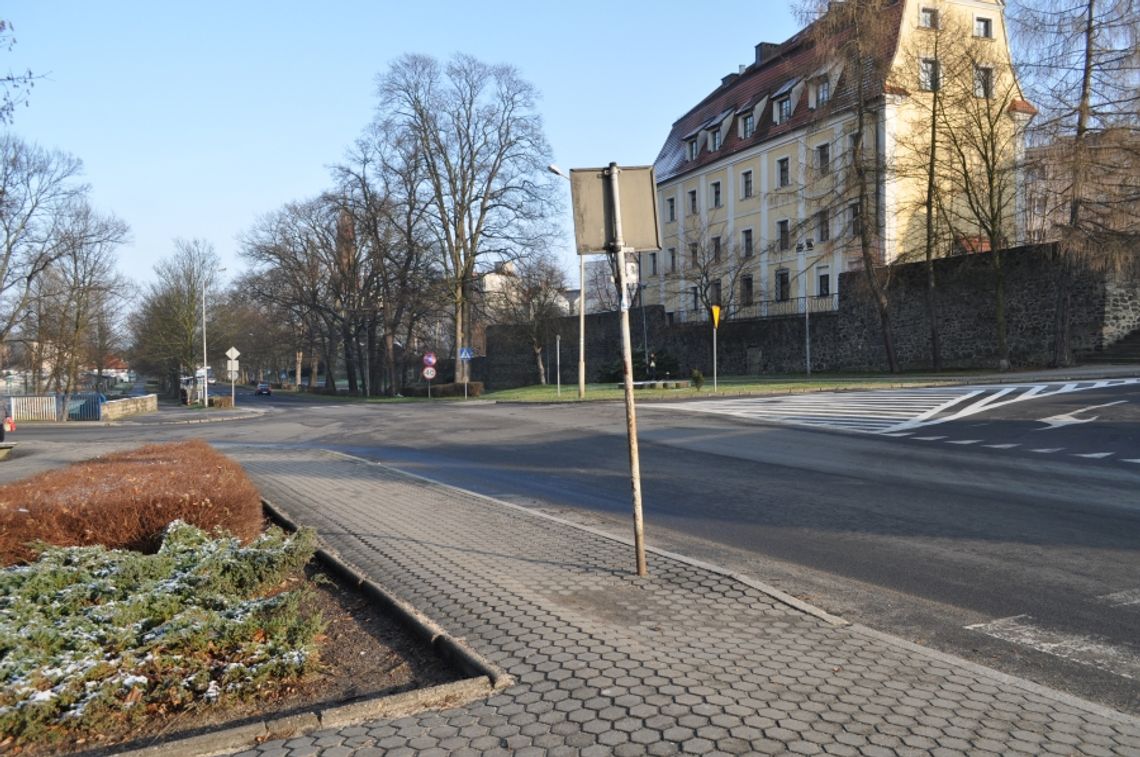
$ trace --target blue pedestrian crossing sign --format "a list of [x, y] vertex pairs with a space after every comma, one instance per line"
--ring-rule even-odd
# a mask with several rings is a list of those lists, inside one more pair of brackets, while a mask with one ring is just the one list
[[469, 347], [462, 347], [459, 352], [459, 356], [461, 360], [471, 360], [474, 356], [473, 350]]

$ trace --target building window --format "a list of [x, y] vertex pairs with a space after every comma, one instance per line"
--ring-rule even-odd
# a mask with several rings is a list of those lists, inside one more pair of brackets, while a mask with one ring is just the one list
[[992, 19], [984, 17], [976, 17], [974, 20], [974, 36], [982, 38], [993, 38], [993, 32]]
[[711, 240], [713, 262], [720, 262], [721, 256], [721, 236], [714, 236]]
[[718, 208], [722, 206], [721, 184], [719, 181], [711, 183], [711, 198], [713, 207]]
[[854, 165], [857, 155], [857, 149], [859, 146], [859, 139], [858, 134], [848, 134], [848, 152], [850, 164]]
[[721, 134], [718, 128], [717, 130], [710, 132], [710, 151], [717, 151], [721, 145]]
[[697, 286], [693, 286], [690, 288], [691, 294], [691, 310], [695, 311], [699, 310], [700, 306], [700, 301], [699, 290]]
[[827, 142], [816, 147], [816, 158], [817, 168], [821, 176], [827, 176], [830, 172], [830, 146]]
[[698, 243], [690, 243], [689, 248], [690, 250], [691, 266], [695, 268], [699, 267], [699, 247]]
[[740, 297], [741, 305], [746, 307], [752, 305], [754, 296], [753, 279], [752, 275], [744, 275], [741, 279]]
[[920, 60], [919, 79], [919, 86], [922, 91], [934, 91], [939, 89], [940, 83], [940, 67], [937, 59], [925, 59]]
[[753, 172], [749, 170], [742, 173], [742, 198], [751, 198], [753, 195]]
[[675, 273], [677, 269], [677, 261], [676, 248], [668, 248], [669, 256], [669, 273]]
[[828, 102], [830, 98], [830, 85], [828, 77], [821, 77], [816, 84], [816, 107], [820, 107]]
[[776, 276], [776, 299], [779, 301], [786, 301], [790, 299], [790, 279], [788, 269], [777, 269]]
[[819, 242], [829, 241], [830, 235], [829, 212], [825, 209], [817, 212], [816, 217], [816, 235]]
[[921, 28], [930, 29], [939, 29], [939, 15], [937, 9], [924, 7], [920, 9], [920, 15], [919, 24]]
[[781, 98], [775, 101], [773, 106], [774, 120], [775, 124], [780, 124], [789, 120], [791, 116], [791, 96]]
[[754, 252], [754, 248], [753, 233], [752, 229], [744, 229], [742, 232], [742, 236], [741, 241], [742, 245], [743, 257], [747, 258], [753, 256]]
[[790, 249], [790, 221], [785, 219], [777, 222], [778, 238], [778, 249], [781, 251], [786, 251]]
[[752, 136], [755, 131], [755, 116], [751, 113], [747, 113], [742, 117], [741, 124], [741, 132], [742, 138], [748, 138]]
[[993, 69], [988, 67], [979, 66], [975, 66], [974, 77], [974, 93], [976, 97], [988, 99], [992, 97], [993, 85]]
[[697, 140], [693, 139], [688, 142], [688, 160], [694, 160], [698, 157], [699, 147]]
[[691, 190], [688, 192], [689, 204], [689, 209], [691, 214], [695, 214], [698, 213], [698, 203], [697, 194], [696, 190]]
[[862, 220], [859, 201], [850, 204], [848, 209], [850, 230], [853, 235], [857, 235], [861, 234], [862, 228]]
[[830, 295], [830, 278], [828, 266], [821, 266], [816, 268], [817, 278], [817, 296], [824, 297]]
[[656, 251], [649, 253], [649, 273], [654, 276], [658, 274], [658, 260]]
[[778, 187], [786, 187], [790, 185], [790, 158], [782, 158], [777, 161]]
[[667, 214], [667, 220], [673, 223], [676, 219], [676, 211], [675, 198], [669, 198], [666, 200]]
[[722, 289], [720, 280], [717, 280], [710, 283], [710, 288], [709, 295], [710, 305], [721, 305], [721, 299]]

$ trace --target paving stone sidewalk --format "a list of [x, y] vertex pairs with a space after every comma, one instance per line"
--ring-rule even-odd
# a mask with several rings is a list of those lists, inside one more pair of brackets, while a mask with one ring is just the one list
[[835, 625], [783, 603], [758, 588], [681, 560], [651, 553], [648, 579], [632, 576], [633, 550], [625, 544], [562, 522], [360, 461], [316, 451], [250, 449], [235, 446], [226, 450], [245, 466], [265, 496], [299, 522], [316, 527], [325, 541], [343, 557], [509, 673], [517, 683], [487, 699], [464, 707], [264, 743], [243, 756], [514, 754], [518, 755], [819, 754], [850, 755], [1055, 754], [1140, 755], [1140, 720], [855, 626]]

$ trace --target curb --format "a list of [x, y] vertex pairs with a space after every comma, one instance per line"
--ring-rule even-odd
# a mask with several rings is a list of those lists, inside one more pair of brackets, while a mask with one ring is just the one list
[[[353, 585], [386, 610], [448, 662], [461, 670], [467, 677], [460, 680], [394, 694], [320, 707], [278, 716], [116, 753], [130, 757], [152, 757], [156, 755], [183, 755], [201, 757], [236, 752], [255, 747], [265, 741], [298, 737], [319, 730], [345, 727], [372, 719], [391, 719], [431, 709], [447, 709], [485, 698], [514, 684], [514, 678], [450, 635], [413, 607], [390, 593], [349, 564], [333, 551], [318, 547], [315, 555], [325, 566]], [[292, 532], [298, 530], [296, 524], [282, 509], [263, 499], [263, 506], [271, 519]]]
[[[429, 645], [446, 660], [470, 676], [488, 679], [493, 690], [501, 690], [514, 684], [514, 679], [506, 672], [454, 637], [413, 606], [387, 590], [332, 550], [322, 547], [317, 549], [317, 557], [344, 579], [355, 585], [387, 611], [391, 613], [417, 636]], [[291, 531], [298, 531], [296, 523], [284, 510], [263, 498], [262, 502], [270, 517]]]
[[[814, 617], [838, 629], [882, 642], [948, 665], [992, 678], [1003, 683], [1062, 703], [1112, 721], [1132, 725], [1140, 725], [1140, 718], [968, 660], [958, 656], [920, 645], [902, 638], [859, 624], [851, 623], [753, 578], [716, 565], [657, 548], [647, 547], [647, 552], [670, 559], [729, 578], [761, 591], [773, 599]], [[632, 538], [623, 537], [485, 495], [394, 468], [386, 464], [330, 450], [323, 450], [327, 453], [380, 467], [399, 475], [422, 481], [503, 507], [526, 513], [632, 547], [634, 543]]]

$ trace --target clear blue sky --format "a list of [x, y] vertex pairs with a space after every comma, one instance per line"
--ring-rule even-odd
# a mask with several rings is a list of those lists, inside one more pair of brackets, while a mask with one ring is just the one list
[[[396, 2], [388, 0], [329, 2], [186, 2], [58, 0], [14, 0], [0, 11], [14, 26], [16, 48], [2, 54], [5, 68], [46, 74], [32, 91], [29, 107], [18, 109], [11, 130], [25, 139], [81, 157], [95, 206], [130, 223], [133, 242], [121, 250], [120, 270], [138, 281], [152, 280], [154, 263], [171, 254], [174, 237], [201, 237], [213, 243], [232, 274], [243, 267], [236, 238], [262, 215], [289, 201], [313, 196], [329, 186], [328, 166], [336, 162], [374, 114], [374, 78], [403, 52], [425, 53], [444, 59], [463, 51], [488, 62], [512, 64], [543, 93], [540, 108], [555, 161], [564, 168], [652, 162], [673, 121], [719, 84], [720, 77], [751, 61], [756, 42], [784, 40], [797, 29], [789, 1], [765, 0], [707, 6], [687, 0], [575, 0], [524, 2]], [[575, 266], [567, 218], [565, 267]]]

